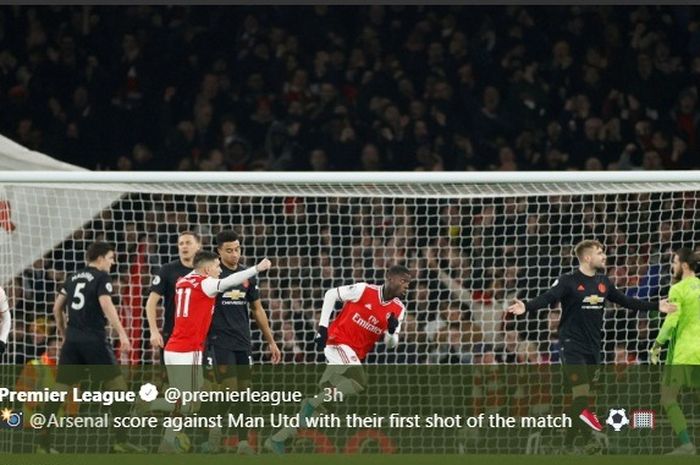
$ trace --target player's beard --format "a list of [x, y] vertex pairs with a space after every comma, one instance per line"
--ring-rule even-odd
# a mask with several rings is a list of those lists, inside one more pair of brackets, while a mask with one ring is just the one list
[[603, 273], [603, 275], [606, 271], [606, 267], [605, 264], [601, 264], [603, 265], [596, 266], [594, 267], [594, 271], [597, 273]]
[[683, 274], [682, 270], [679, 270], [677, 273], [673, 274], [672, 279], [672, 283], [674, 284], [679, 282], [682, 280]]

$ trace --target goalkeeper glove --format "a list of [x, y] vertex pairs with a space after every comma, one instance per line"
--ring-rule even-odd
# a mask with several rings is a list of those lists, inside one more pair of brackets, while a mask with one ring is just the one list
[[650, 362], [654, 365], [655, 365], [659, 364], [661, 351], [662, 350], [661, 346], [655, 343], [651, 349], [650, 352], [650, 358], [649, 356]]
[[328, 328], [323, 326], [319, 326], [317, 334], [315, 338], [316, 347], [320, 351], [325, 349], [328, 335]]
[[387, 330], [389, 334], [394, 334], [398, 326], [399, 322], [395, 315], [392, 313], [388, 315], [387, 324]]
[[4, 353], [6, 350], [7, 343], [3, 341], [0, 340], [0, 355]]

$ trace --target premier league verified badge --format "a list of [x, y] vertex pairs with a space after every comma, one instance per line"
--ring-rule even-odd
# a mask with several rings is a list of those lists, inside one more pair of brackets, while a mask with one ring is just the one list
[[22, 426], [23, 422], [23, 412], [19, 411], [14, 411], [8, 408], [3, 408], [0, 412], [0, 429], [12, 429], [17, 428]]

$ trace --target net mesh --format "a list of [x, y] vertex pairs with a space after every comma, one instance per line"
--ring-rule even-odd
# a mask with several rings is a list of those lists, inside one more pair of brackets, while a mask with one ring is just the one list
[[[504, 309], [513, 297], [531, 298], [549, 288], [558, 275], [575, 269], [571, 246], [582, 239], [598, 239], [607, 246], [608, 272], [614, 283], [630, 296], [655, 299], [668, 294], [672, 249], [696, 244], [699, 225], [695, 213], [700, 195], [700, 183], [645, 183], [399, 184], [181, 184], [4, 184], [0, 187], [4, 200], [0, 209], [2, 276], [15, 318], [6, 362], [23, 365], [45, 353], [54, 328], [51, 312], [55, 295], [66, 274], [83, 266], [86, 246], [96, 239], [115, 243], [117, 264], [113, 273], [116, 305], [135, 350], [121, 361], [132, 364], [158, 364], [158, 352], [151, 349], [144, 308], [151, 278], [161, 265], [177, 258], [177, 234], [185, 229], [199, 232], [205, 249], [213, 249], [213, 239], [218, 230], [233, 228], [241, 234], [243, 262], [250, 265], [267, 255], [275, 267], [260, 282], [262, 300], [286, 364], [323, 362], [312, 344], [325, 290], [359, 281], [380, 282], [387, 267], [398, 262], [409, 267], [416, 278], [405, 301], [408, 311], [398, 349], [387, 351], [380, 343], [365, 363], [436, 364], [522, 363], [543, 364], [558, 362], [558, 309], [541, 312], [521, 322], [504, 318]], [[630, 364], [647, 363], [647, 351], [659, 328], [659, 319], [610, 306], [604, 322], [604, 363]], [[257, 364], [269, 358], [257, 328], [253, 327], [253, 359]]]

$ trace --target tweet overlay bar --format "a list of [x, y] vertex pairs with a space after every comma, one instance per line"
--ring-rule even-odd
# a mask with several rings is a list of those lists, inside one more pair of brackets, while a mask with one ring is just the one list
[[[694, 366], [667, 368], [626, 365], [592, 367], [548, 365], [466, 365], [454, 366], [422, 365], [358, 365], [220, 366], [210, 370], [200, 366], [126, 366], [116, 367], [90, 366], [61, 367], [60, 379], [71, 379], [72, 384], [57, 383], [57, 366], [3, 367], [0, 388], [0, 452], [6, 457], [42, 453], [57, 454], [256, 454], [274, 457], [293, 455], [362, 454], [393, 456], [508, 454], [513, 456], [584, 455], [588, 450], [607, 455], [663, 455], [678, 446], [678, 436], [661, 402], [662, 394], [676, 393], [675, 402], [683, 415], [690, 435], [698, 434], [700, 370]], [[580, 385], [579, 372], [590, 383], [586, 407], [599, 424], [571, 409], [572, 385]]]

